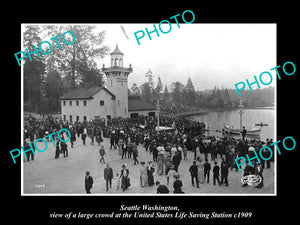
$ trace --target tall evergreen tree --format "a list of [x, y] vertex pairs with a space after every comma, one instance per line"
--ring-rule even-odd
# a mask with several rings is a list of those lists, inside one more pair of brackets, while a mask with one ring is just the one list
[[193, 84], [190, 77], [188, 77], [186, 87], [185, 85], [186, 97], [186, 103], [189, 104], [195, 104], [195, 100], [196, 94]]
[[163, 98], [165, 101], [169, 100], [169, 94], [168, 89], [166, 84], [164, 88]]
[[148, 82], [146, 82], [141, 86], [140, 90], [141, 88], [141, 95], [142, 99], [146, 101], [150, 101], [151, 97], [151, 90], [150, 86]]
[[[95, 26], [85, 25], [73, 25], [71, 26], [46, 26], [45, 29], [48, 33], [48, 35], [54, 36], [61, 35], [58, 39], [61, 47], [60, 50], [56, 44], [53, 44], [53, 54], [51, 53], [48, 61], [51, 66], [54, 65], [58, 66], [65, 82], [68, 87], [73, 88], [80, 85], [83, 86], [92, 86], [96, 84], [101, 85], [101, 82], [103, 75], [96, 66], [96, 61], [99, 57], [102, 58], [107, 55], [109, 48], [104, 44], [105, 34], [105, 30], [98, 33], [95, 32]], [[74, 34], [76, 39], [73, 44], [69, 45], [64, 44], [61, 38], [62, 35], [65, 31], [72, 31]], [[64, 37], [67, 43], [71, 43], [74, 37], [68, 32]]]
[[31, 25], [25, 27], [24, 38], [24, 48], [28, 50], [31, 54], [29, 59], [29, 55], [25, 58], [24, 71], [24, 103], [28, 108], [26, 109], [33, 110], [38, 110], [41, 103], [41, 99], [43, 94], [43, 90], [45, 70], [44, 56], [39, 53], [33, 53], [34, 51], [38, 50], [39, 43], [43, 40], [39, 37], [40, 31], [39, 25]]

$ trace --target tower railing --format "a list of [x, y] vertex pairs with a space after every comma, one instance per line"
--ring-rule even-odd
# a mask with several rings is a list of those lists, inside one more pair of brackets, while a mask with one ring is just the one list
[[129, 68], [127, 67], [114, 66], [112, 67], [104, 67], [102, 68], [102, 72], [118, 71], [131, 72], [134, 70], [130, 67]]

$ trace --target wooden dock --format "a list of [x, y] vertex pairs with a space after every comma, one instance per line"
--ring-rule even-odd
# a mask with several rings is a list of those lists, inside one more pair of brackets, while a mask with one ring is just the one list
[[201, 110], [195, 110], [197, 111], [193, 111], [178, 113], [172, 115], [175, 116], [179, 116], [177, 117], [184, 116], [189, 116], [202, 114], [206, 114], [208, 112]]

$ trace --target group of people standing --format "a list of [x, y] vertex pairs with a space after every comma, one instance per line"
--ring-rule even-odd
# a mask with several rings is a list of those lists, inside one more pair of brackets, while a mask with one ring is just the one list
[[[229, 185], [228, 179], [229, 169], [237, 169], [235, 162], [236, 158], [247, 154], [251, 157], [251, 152], [257, 151], [264, 145], [271, 146], [272, 140], [268, 140], [265, 142], [253, 140], [247, 140], [228, 138], [204, 137], [205, 125], [202, 123], [185, 119], [180, 117], [175, 117], [161, 116], [159, 125], [168, 127], [173, 129], [156, 131], [156, 119], [151, 117], [140, 118], [120, 118], [109, 120], [107, 126], [101, 125], [91, 122], [68, 124], [63, 124], [57, 120], [51, 119], [40, 121], [31, 118], [26, 124], [25, 137], [32, 139], [40, 137], [47, 131], [52, 132], [62, 127], [66, 127], [70, 130], [71, 136], [70, 142], [72, 148], [77, 138], [81, 137], [83, 145], [86, 145], [86, 139], [91, 138], [90, 145], [94, 145], [95, 139], [99, 147], [100, 163], [106, 164], [104, 175], [107, 191], [111, 188], [114, 178], [116, 181], [116, 188], [120, 188], [124, 191], [132, 185], [129, 176], [129, 170], [126, 164], [121, 164], [121, 171], [114, 176], [113, 175], [112, 169], [105, 160], [105, 156], [110, 148], [120, 155], [120, 160], [125, 160], [132, 159], [134, 165], [139, 165], [139, 179], [140, 187], [153, 187], [155, 183], [158, 189], [165, 189], [160, 182], [155, 181], [155, 176], [165, 176], [166, 188], [176, 193], [183, 193], [183, 185], [180, 177], [184, 176], [189, 173], [191, 178], [191, 185], [201, 188], [201, 184], [210, 183], [210, 176], [212, 172], [213, 185], [220, 184]], [[55, 159], [57, 159], [61, 153], [64, 157], [68, 157], [68, 144], [56, 142]], [[253, 173], [251, 168], [247, 167], [245, 174], [258, 174], [262, 175], [264, 167], [270, 168], [270, 161], [253, 167]], [[145, 152], [152, 155], [152, 160], [147, 162], [137, 160], [139, 156], [138, 147], [142, 145]], [[183, 171], [180, 167], [183, 160], [191, 161], [192, 165], [190, 165], [187, 171]], [[87, 194], [91, 189], [91, 175], [89, 173], [85, 183]], [[104, 150], [102, 134], [104, 138], [109, 138], [109, 147]], [[193, 151], [194, 159], [188, 157], [188, 151]], [[221, 162], [219, 166], [217, 160], [221, 158]]]

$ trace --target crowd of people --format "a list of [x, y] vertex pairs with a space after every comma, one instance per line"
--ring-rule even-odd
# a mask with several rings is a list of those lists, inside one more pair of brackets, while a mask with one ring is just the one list
[[[150, 117], [124, 118], [114, 118], [107, 122], [94, 120], [90, 121], [69, 123], [62, 123], [62, 121], [49, 116], [46, 119], [38, 120], [33, 117], [25, 122], [24, 133], [24, 137], [29, 139], [33, 142], [34, 138], [42, 138], [48, 133], [54, 132], [62, 128], [69, 128], [71, 135], [71, 149], [77, 139], [82, 139], [82, 145], [86, 145], [86, 139], [90, 137], [90, 145], [94, 145], [95, 140], [98, 144], [99, 148], [100, 162], [106, 164], [104, 172], [104, 178], [106, 182], [106, 189], [108, 192], [112, 185], [112, 181], [115, 179], [117, 188], [125, 191], [131, 186], [130, 171], [125, 163], [120, 166], [120, 172], [114, 175], [108, 161], [104, 161], [108, 149], [116, 149], [121, 159], [132, 159], [134, 165], [139, 165], [139, 182], [140, 187], [153, 187], [157, 186], [157, 193], [184, 193], [184, 188], [180, 176], [188, 174], [191, 178], [191, 185], [199, 188], [202, 184], [211, 182], [210, 171], [212, 171], [212, 177], [213, 185], [230, 185], [228, 178], [229, 170], [238, 169], [234, 159], [248, 154], [249, 158], [263, 146], [268, 146], [273, 150], [272, 141], [267, 139], [266, 142], [254, 139], [238, 139], [231, 137], [225, 137], [205, 136], [205, 124], [200, 122], [189, 120], [183, 117], [161, 116], [160, 121], [160, 125], [170, 128], [156, 131], [157, 122], [156, 118]], [[244, 170], [244, 175], [255, 174], [263, 177], [263, 169], [269, 169], [272, 159], [261, 163], [246, 164]], [[61, 152], [66, 158], [68, 154], [67, 147], [57, 141], [55, 158], [58, 159]], [[143, 149], [144, 152], [152, 155], [152, 160], [147, 162], [139, 161], [139, 149]], [[90, 194], [91, 184], [91, 175], [87, 173], [89, 179], [85, 179], [85, 184], [86, 192]], [[187, 171], [180, 169], [181, 160], [187, 160], [191, 164]], [[166, 185], [154, 179], [154, 174], [158, 176], [165, 176], [166, 180]], [[102, 144], [104, 138], [109, 139], [109, 145], [107, 150]], [[187, 157], [189, 151], [193, 152], [193, 159]], [[221, 160], [220, 165], [218, 165], [217, 159]], [[267, 151], [262, 154], [271, 154]]]

